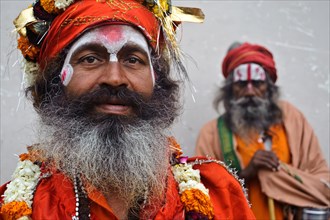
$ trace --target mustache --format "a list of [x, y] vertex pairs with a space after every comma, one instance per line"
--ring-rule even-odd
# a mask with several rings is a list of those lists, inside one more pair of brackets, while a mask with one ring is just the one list
[[268, 101], [264, 99], [259, 97], [254, 96], [250, 96], [248, 97], [242, 97], [236, 100], [232, 101], [232, 103], [243, 107], [253, 106], [256, 107], [261, 105], [266, 102]]
[[[79, 96], [75, 95], [70, 96], [63, 91], [65, 93], [60, 93], [52, 98], [51, 102], [45, 104], [39, 112], [41, 119], [49, 124], [54, 124], [56, 120], [49, 120], [50, 117], [59, 117], [68, 120], [75, 120], [80, 122], [83, 127], [91, 125], [99, 127], [106, 126], [110, 126], [110, 124], [134, 124], [137, 119], [150, 122], [158, 125], [159, 128], [167, 128], [171, 125], [173, 121], [178, 115], [179, 105], [172, 92], [160, 87], [155, 87], [153, 92], [150, 97], [143, 93], [132, 91], [124, 86], [120, 87], [112, 87], [108, 85], [100, 85], [94, 89]], [[96, 111], [97, 105], [107, 104], [108, 103], [118, 105], [125, 105], [130, 106], [134, 114], [130, 116], [122, 115], [111, 115]]]
[[110, 103], [119, 105], [123, 105], [130, 106], [134, 109], [139, 112], [141, 107], [146, 103], [145, 99], [142, 94], [132, 91], [125, 87], [114, 88], [108, 85], [104, 85], [97, 88], [91, 92], [83, 94], [78, 97], [68, 98], [69, 104], [71, 106], [80, 106], [81, 110], [85, 111], [91, 111], [97, 105]]

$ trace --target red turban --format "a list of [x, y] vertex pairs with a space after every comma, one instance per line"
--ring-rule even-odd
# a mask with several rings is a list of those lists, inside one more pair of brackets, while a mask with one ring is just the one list
[[116, 22], [129, 24], [138, 28], [145, 35], [151, 46], [155, 49], [157, 42], [157, 38], [159, 31], [159, 24], [154, 14], [142, 5], [136, 0], [113, 0], [110, 2], [106, 1], [86, 0], [80, 0], [71, 5], [62, 13], [55, 18], [42, 44], [38, 60], [41, 67], [45, 65], [49, 59], [55, 57], [63, 49], [86, 30], [102, 23], [109, 22]]
[[274, 83], [277, 79], [277, 71], [275, 67], [275, 62], [274, 62], [272, 53], [262, 46], [258, 45], [254, 45], [247, 43], [245, 43], [240, 46], [236, 48], [229, 51], [226, 56], [222, 64], [222, 69], [224, 77], [227, 78], [230, 73], [238, 66], [242, 64], [251, 63], [256, 63], [260, 65], [267, 71], [271, 78]]

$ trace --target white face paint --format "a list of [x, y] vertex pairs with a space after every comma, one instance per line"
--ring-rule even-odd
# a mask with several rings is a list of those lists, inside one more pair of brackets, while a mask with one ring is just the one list
[[[86, 33], [76, 41], [70, 49], [67, 55], [60, 75], [62, 81], [65, 86], [69, 83], [73, 73], [73, 69], [70, 62], [72, 56], [78, 49], [87, 44], [94, 43], [99, 44], [107, 49], [107, 51], [109, 54], [109, 62], [118, 62], [117, 54], [123, 47], [129, 43], [135, 44], [141, 48], [148, 56], [149, 63], [151, 70], [151, 75], [154, 86], [155, 82], [155, 76], [151, 61], [151, 49], [142, 33], [130, 26], [126, 25], [108, 25], [96, 28]], [[71, 70], [70, 75], [68, 75], [68, 70]]]
[[69, 83], [72, 77], [73, 73], [73, 69], [71, 65], [69, 64], [65, 64], [62, 69], [61, 74], [61, 80], [64, 86], [67, 86]]
[[235, 68], [233, 72], [234, 76], [234, 82], [241, 81], [249, 81], [253, 80], [264, 81], [266, 80], [266, 75], [264, 70], [260, 65], [253, 63], [249, 63], [247, 64], [242, 64]]

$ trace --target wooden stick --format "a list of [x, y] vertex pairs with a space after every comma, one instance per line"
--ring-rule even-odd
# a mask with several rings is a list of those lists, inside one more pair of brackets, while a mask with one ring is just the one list
[[270, 218], [270, 220], [274, 220], [276, 219], [275, 216], [275, 211], [274, 200], [272, 198], [268, 197], [268, 206]]

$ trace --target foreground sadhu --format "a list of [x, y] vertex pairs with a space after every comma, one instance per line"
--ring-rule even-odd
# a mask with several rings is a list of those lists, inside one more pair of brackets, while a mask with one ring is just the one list
[[[20, 37], [17, 44], [26, 60], [26, 75], [30, 80], [30, 86], [26, 89], [39, 116], [38, 143], [28, 147], [28, 153], [20, 155], [20, 160], [11, 181], [0, 188], [1, 219], [151, 219], [254, 219], [244, 192], [241, 181], [221, 162], [202, 157], [196, 158], [183, 157], [179, 144], [170, 135], [170, 128], [180, 111], [179, 94], [179, 83], [170, 77], [170, 69], [171, 63], [185, 74], [180, 58], [180, 51], [175, 41], [174, 28], [177, 23], [168, 14], [178, 11], [166, 1], [155, 3], [151, 1], [116, 0], [46, 1], [36, 1], [29, 9], [23, 11], [15, 21]], [[198, 17], [195, 13], [190, 16], [197, 20], [203, 19], [199, 10], [187, 10], [200, 13]]]

